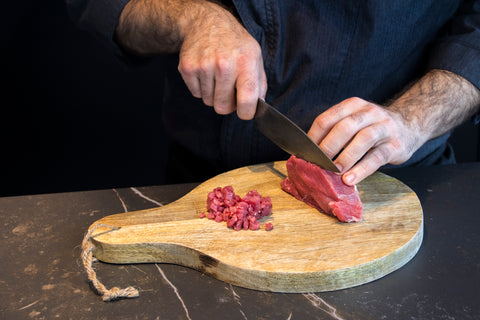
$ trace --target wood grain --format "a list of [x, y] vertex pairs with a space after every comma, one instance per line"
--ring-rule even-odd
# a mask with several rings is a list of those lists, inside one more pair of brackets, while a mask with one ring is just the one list
[[[162, 207], [108, 216], [92, 224], [91, 229], [98, 223], [120, 227], [117, 231], [98, 228], [92, 240], [95, 246], [94, 255], [100, 260], [112, 263], [173, 263], [193, 268], [229, 283], [248, 288], [278, 292], [314, 292], [334, 290], [355, 286], [378, 279], [396, 270], [413, 258], [421, 245], [423, 234], [423, 215], [420, 203], [414, 192], [400, 181], [381, 173], [375, 173], [357, 186], [364, 206], [363, 222], [345, 224], [312, 208], [281, 190], [280, 182], [286, 175], [285, 161], [240, 168], [217, 176], [203, 183], [183, 197], [172, 203]], [[227, 228], [225, 222], [219, 223], [197, 216], [205, 211], [207, 194], [216, 187], [232, 185], [236, 193], [242, 196], [254, 188], [262, 195], [272, 197], [273, 214], [261, 220], [262, 227], [268, 220], [273, 223], [274, 229], [270, 231], [260, 230], [235, 231]]]

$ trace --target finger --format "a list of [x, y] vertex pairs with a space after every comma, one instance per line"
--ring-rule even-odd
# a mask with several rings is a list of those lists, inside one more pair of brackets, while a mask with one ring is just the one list
[[318, 144], [323, 140], [334, 126], [341, 120], [354, 112], [358, 110], [368, 102], [359, 98], [349, 98], [331, 107], [318, 116], [313, 122], [311, 127], [308, 132], [308, 135]]
[[259, 74], [260, 94], [260, 98], [264, 100], [266, 96], [266, 94], [268, 87], [266, 74], [264, 70], [263, 61], [263, 60], [260, 61]]
[[258, 100], [266, 89], [262, 88], [266, 85], [258, 78], [253, 78], [248, 75], [250, 74], [245, 72], [238, 76], [236, 88], [237, 88], [237, 93], [236, 97], [237, 101], [237, 113], [239, 118], [245, 120], [249, 120], [253, 118], [255, 114], [256, 107]]
[[234, 65], [231, 60], [226, 59], [222, 59], [217, 61], [217, 65], [215, 73], [215, 82], [214, 101], [213, 103], [215, 111], [220, 114], [229, 114], [235, 110], [235, 86], [236, 78]]
[[200, 84], [201, 97], [205, 105], [210, 106], [214, 106], [214, 95], [215, 85], [216, 85], [214, 76], [215, 76], [213, 69], [210, 65], [210, 63], [204, 63], [200, 70], [198, 77]]
[[354, 166], [370, 149], [385, 142], [389, 131], [380, 123], [375, 123], [364, 128], [358, 132], [355, 136], [340, 153], [334, 163], [344, 171], [348, 170]]
[[376, 171], [382, 166], [389, 163], [393, 151], [391, 149], [389, 143], [384, 143], [372, 149], [366, 154], [364, 158], [357, 163], [353, 168], [345, 173], [342, 178], [343, 182], [349, 185], [353, 185], [357, 184], [367, 177], [374, 173]]
[[197, 98], [201, 98], [202, 97], [199, 78], [197, 72], [193, 66], [185, 59], [181, 58], [178, 66], [178, 70], [182, 77], [187, 87], [193, 96]]
[[376, 112], [372, 111], [372, 108], [366, 106], [361, 109], [345, 117], [336, 123], [319, 145], [322, 150], [330, 157], [334, 157], [336, 155], [349, 144], [360, 131], [373, 124], [378, 120]]

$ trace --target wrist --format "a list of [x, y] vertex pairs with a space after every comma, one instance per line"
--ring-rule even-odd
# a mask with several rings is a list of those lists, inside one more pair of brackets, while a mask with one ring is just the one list
[[197, 36], [198, 32], [204, 30], [212, 28], [217, 29], [220, 31], [227, 25], [241, 25], [238, 20], [230, 10], [230, 9], [214, 1], [197, 0], [195, 1], [189, 1], [189, 5], [178, 15], [176, 20], [179, 34], [180, 34], [182, 41], [187, 37], [193, 37]]

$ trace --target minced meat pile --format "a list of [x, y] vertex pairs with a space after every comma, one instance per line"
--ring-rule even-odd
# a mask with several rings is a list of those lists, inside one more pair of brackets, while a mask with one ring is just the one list
[[[270, 197], [263, 197], [255, 190], [250, 191], [242, 198], [235, 194], [232, 186], [218, 187], [208, 194], [207, 199], [207, 212], [200, 215], [200, 217], [206, 217], [217, 222], [226, 221], [228, 228], [232, 228], [237, 231], [242, 229], [247, 230], [258, 230], [260, 227], [260, 223], [258, 220], [272, 213], [272, 205]], [[274, 228], [270, 222], [265, 225], [265, 230], [269, 231]]]

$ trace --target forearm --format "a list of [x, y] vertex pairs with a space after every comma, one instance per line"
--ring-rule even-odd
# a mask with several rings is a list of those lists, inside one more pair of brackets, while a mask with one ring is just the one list
[[121, 14], [115, 33], [116, 41], [127, 51], [140, 55], [150, 55], [168, 53], [179, 52], [181, 46], [187, 31], [196, 20], [200, 17], [204, 17], [208, 14], [210, 15], [216, 10], [223, 10], [223, 8], [215, 4], [208, 1], [192, 0], [131, 0], [125, 7]]
[[394, 111], [403, 117], [412, 132], [416, 132], [417, 138], [411, 147], [417, 149], [427, 141], [437, 137], [449, 131], [463, 122], [480, 109], [480, 90], [465, 79], [451, 72], [442, 70], [432, 70], [413, 85], [407, 90], [389, 106], [388, 110]]
[[182, 7], [186, 5], [190, 1], [152, 0], [131, 0], [125, 7], [120, 16], [115, 33], [116, 40], [125, 50], [136, 54], [145, 55], [149, 55], [157, 53], [168, 53], [178, 51], [181, 43], [182, 36], [182, 24], [184, 12], [182, 12]]

